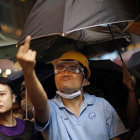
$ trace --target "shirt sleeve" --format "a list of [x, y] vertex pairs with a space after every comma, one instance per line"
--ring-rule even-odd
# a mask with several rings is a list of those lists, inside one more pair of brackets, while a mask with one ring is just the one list
[[120, 135], [128, 131], [125, 127], [122, 121], [119, 117], [117, 113], [113, 107], [105, 100], [104, 99], [105, 110], [106, 124], [108, 132], [109, 138], [111, 139]]
[[50, 100], [48, 101], [50, 114], [49, 115], [49, 120], [45, 123], [42, 124], [40, 123], [39, 122], [35, 117], [35, 126], [38, 131], [41, 131], [48, 132], [50, 122], [51, 118], [52, 111], [53, 109], [52, 110], [53, 106], [51, 106]]

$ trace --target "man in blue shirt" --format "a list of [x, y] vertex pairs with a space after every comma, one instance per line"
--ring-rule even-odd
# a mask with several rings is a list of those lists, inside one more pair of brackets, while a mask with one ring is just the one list
[[49, 134], [50, 140], [110, 140], [108, 139], [117, 140], [121, 140], [120, 135], [127, 131], [121, 121], [116, 112], [110, 104], [105, 100], [83, 92], [83, 86], [89, 85], [88, 80], [90, 76], [90, 71], [88, 61], [85, 56], [78, 52], [70, 51], [65, 53], [59, 58], [53, 61], [55, 76], [55, 80], [56, 86], [58, 91], [56, 91], [57, 94], [55, 98], [51, 100], [48, 100], [47, 95], [44, 90], [41, 84], [36, 76], [34, 69], [36, 61], [35, 62], [36, 52], [29, 49], [31, 36], [27, 36], [25, 40], [25, 44], [20, 47], [17, 54], [17, 58], [22, 68], [25, 80], [26, 85], [29, 95], [29, 97], [35, 109], [36, 122], [36, 126], [38, 130], [43, 131]]

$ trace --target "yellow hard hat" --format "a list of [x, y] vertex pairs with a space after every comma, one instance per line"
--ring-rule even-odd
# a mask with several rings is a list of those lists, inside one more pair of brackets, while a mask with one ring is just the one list
[[52, 64], [55, 66], [56, 63], [61, 60], [74, 60], [80, 62], [87, 70], [87, 78], [88, 80], [91, 74], [89, 66], [89, 63], [87, 59], [84, 55], [79, 52], [74, 51], [70, 50], [72, 51], [69, 51], [65, 53], [61, 56], [59, 56], [61, 57], [52, 61]]

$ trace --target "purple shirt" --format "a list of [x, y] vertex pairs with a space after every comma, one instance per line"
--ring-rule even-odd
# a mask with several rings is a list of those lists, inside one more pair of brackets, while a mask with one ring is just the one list
[[16, 122], [17, 122], [16, 126], [12, 127], [10, 127], [4, 126], [0, 124], [0, 132], [5, 135], [8, 136], [14, 136], [22, 134], [24, 132], [25, 124], [24, 120], [19, 120], [21, 119], [16, 118]]

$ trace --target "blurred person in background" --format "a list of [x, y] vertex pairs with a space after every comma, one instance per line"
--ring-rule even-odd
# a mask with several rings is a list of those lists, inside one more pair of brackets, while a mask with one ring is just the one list
[[36, 136], [35, 127], [33, 123], [29, 121], [25, 121], [17, 118], [15, 118], [13, 111], [13, 105], [16, 101], [16, 97], [14, 93], [12, 91], [11, 81], [9, 79], [0, 77], [0, 82], [0, 140], [13, 140], [17, 139], [24, 140], [32, 140], [36, 139]]
[[24, 111], [21, 107], [22, 106], [18, 104], [14, 104], [12, 108], [15, 118], [23, 119], [23, 115]]
[[[30, 120], [30, 121], [34, 122], [34, 108], [31, 102], [28, 98], [28, 96], [27, 91], [25, 86], [25, 82], [23, 81], [21, 85], [21, 107], [23, 111], [22, 114], [22, 119], [26, 120]], [[48, 139], [48, 135], [47, 135], [43, 132], [40, 133], [39, 131], [35, 132], [38, 133], [35, 135], [37, 135], [39, 139], [49, 140]]]
[[135, 91], [136, 80], [134, 76], [130, 74], [130, 73], [127, 68], [125, 64], [121, 65], [123, 66], [123, 82], [126, 86], [128, 90], [128, 94], [127, 109], [126, 108], [127, 123], [128, 127], [130, 130], [131, 135], [134, 135], [131, 138], [131, 140], [140, 140], [140, 131], [139, 116], [140, 114], [139, 109], [140, 105], [139, 107], [136, 96]]

